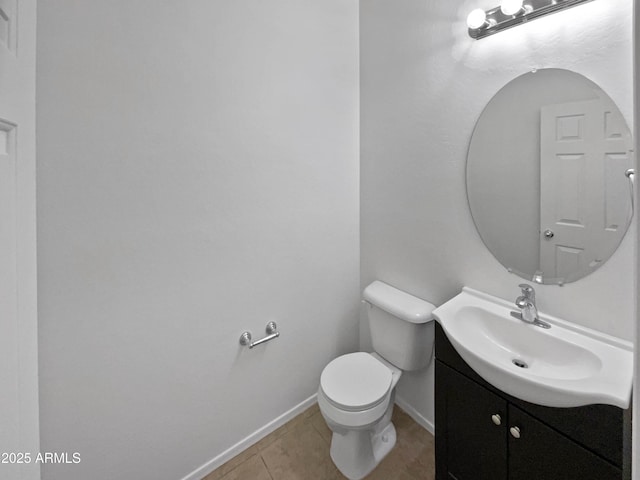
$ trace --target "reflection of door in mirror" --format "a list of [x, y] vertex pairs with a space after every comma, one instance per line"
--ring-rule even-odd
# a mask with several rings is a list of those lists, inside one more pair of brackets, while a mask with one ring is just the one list
[[627, 222], [624, 172], [629, 164], [628, 148], [624, 132], [625, 125], [616, 110], [611, 109], [603, 99], [541, 106], [540, 184], [540, 269], [545, 279], [562, 282], [577, 271], [586, 272], [596, 268], [607, 258], [601, 258], [602, 252], [612, 252], [619, 242]]

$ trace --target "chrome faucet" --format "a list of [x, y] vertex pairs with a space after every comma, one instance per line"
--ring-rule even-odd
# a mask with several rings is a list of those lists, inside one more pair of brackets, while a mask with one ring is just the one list
[[522, 320], [528, 323], [533, 323], [538, 318], [537, 309], [535, 302], [535, 291], [533, 287], [527, 284], [520, 284], [522, 295], [515, 300], [515, 305], [521, 309], [521, 314]]
[[535, 301], [535, 290], [531, 285], [525, 284], [520, 284], [521, 291], [522, 295], [515, 300], [515, 305], [522, 311], [518, 312], [512, 311], [510, 315], [527, 323], [547, 329], [551, 327], [547, 322], [541, 321], [538, 317], [538, 313]]

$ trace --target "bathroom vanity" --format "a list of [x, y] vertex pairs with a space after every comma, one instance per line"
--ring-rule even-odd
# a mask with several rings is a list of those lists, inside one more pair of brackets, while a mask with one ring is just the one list
[[546, 407], [523, 401], [501, 391], [482, 379], [460, 356], [449, 341], [440, 325], [436, 323], [435, 346], [435, 413], [436, 435], [436, 480], [613, 480], [630, 479], [629, 455], [623, 455], [624, 449], [630, 449], [630, 411], [614, 406], [599, 404], [568, 408]]
[[[533, 285], [521, 284], [521, 296], [509, 301], [466, 287], [456, 296], [436, 309], [435, 371], [436, 480], [631, 480], [631, 423], [630, 402], [633, 374], [633, 344], [582, 324], [580, 311], [573, 313], [571, 320], [538, 313]], [[470, 209], [478, 233], [492, 255], [511, 273], [537, 285], [565, 285], [595, 273], [616, 251], [629, 227], [633, 213], [631, 176], [634, 155], [631, 131], [613, 100], [596, 84], [579, 74], [561, 69], [541, 69], [520, 76], [505, 85], [487, 104], [476, 124], [467, 154], [466, 185]]]

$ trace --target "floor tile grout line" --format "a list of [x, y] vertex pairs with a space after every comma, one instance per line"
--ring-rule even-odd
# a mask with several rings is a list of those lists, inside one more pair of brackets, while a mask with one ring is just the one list
[[330, 441], [328, 442], [325, 438], [322, 432], [313, 424], [311, 424], [312, 428], [318, 433], [325, 444], [330, 446]]
[[259, 453], [260, 458], [271, 480], [275, 480], [269, 469], [268, 465], [266, 463], [262, 454], [263, 453]]
[[223, 474], [220, 478], [220, 480], [224, 480], [227, 476], [240, 467], [244, 465], [251, 459], [255, 456], [258, 455], [258, 452], [255, 453], [249, 456], [240, 462], [232, 468]]

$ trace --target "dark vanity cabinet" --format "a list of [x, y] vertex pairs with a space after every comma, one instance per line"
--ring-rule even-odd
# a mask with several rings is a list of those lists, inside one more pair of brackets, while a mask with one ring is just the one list
[[621, 480], [630, 478], [630, 467], [623, 452], [625, 447], [630, 447], [630, 421], [628, 412], [616, 407], [604, 405], [592, 405], [574, 408], [552, 408], [531, 404], [505, 394], [483, 380], [465, 363], [452, 346], [440, 326], [436, 324], [436, 397], [435, 413], [436, 435], [436, 480]]

